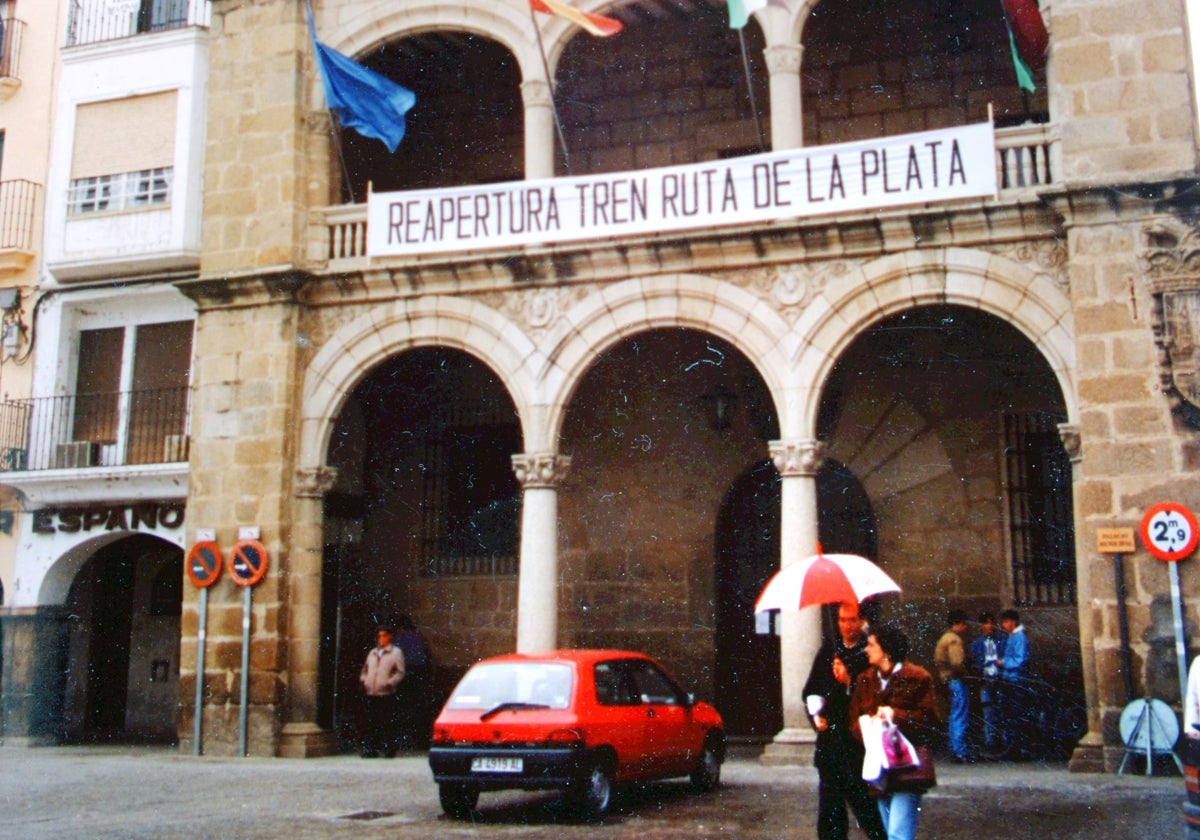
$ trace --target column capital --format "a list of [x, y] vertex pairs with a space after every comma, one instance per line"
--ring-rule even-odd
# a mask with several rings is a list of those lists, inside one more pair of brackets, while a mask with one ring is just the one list
[[1057, 427], [1062, 443], [1070, 461], [1074, 464], [1079, 464], [1082, 460], [1082, 450], [1081, 429], [1077, 424], [1065, 423], [1060, 423]]
[[815, 477], [824, 463], [826, 446], [824, 442], [812, 439], [804, 440], [770, 441], [769, 446], [770, 454], [775, 467], [782, 477]]
[[777, 44], [767, 47], [764, 51], [768, 73], [772, 75], [782, 73], [799, 74], [802, 66], [803, 45], [793, 44]]
[[300, 498], [310, 498], [321, 499], [335, 486], [338, 475], [337, 468], [326, 466], [319, 466], [310, 468], [299, 468], [296, 472], [295, 495]]
[[512, 465], [518, 481], [523, 489], [554, 489], [562, 482], [568, 473], [571, 462], [570, 456], [547, 452], [549, 453], [520, 453], [512, 455]]
[[550, 108], [552, 103], [550, 86], [542, 79], [529, 79], [522, 82], [520, 86], [524, 108], [537, 107]]

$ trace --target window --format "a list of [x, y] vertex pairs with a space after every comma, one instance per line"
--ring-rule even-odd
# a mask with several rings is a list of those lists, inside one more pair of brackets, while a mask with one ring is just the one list
[[80, 104], [76, 109], [67, 212], [72, 215], [142, 209], [170, 204], [171, 198], [179, 98], [176, 89], [156, 93]]
[[190, 320], [80, 331], [71, 441], [90, 443], [100, 448], [90, 456], [105, 465], [162, 463], [186, 460], [187, 415], [193, 324]]
[[14, 48], [9, 42], [16, 28], [12, 23], [14, 13], [13, 4], [7, 0], [0, 0], [0, 77], [6, 77], [12, 74], [9, 65]]
[[139, 32], [153, 32], [183, 27], [187, 24], [188, 8], [188, 0], [142, 0], [139, 8], [137, 28]]
[[511, 464], [511, 454], [519, 450], [520, 432], [515, 424], [491, 423], [479, 416], [474, 423], [450, 426], [426, 441], [423, 514], [420, 537], [423, 555], [428, 559], [423, 573], [429, 575], [515, 574], [518, 537], [516, 513], [520, 505], [521, 495]]
[[1072, 469], [1057, 428], [1064, 418], [1040, 412], [1004, 415], [1004, 462], [1012, 565], [1014, 602], [1026, 605], [1066, 605], [1075, 603], [1075, 574]]
[[169, 204], [173, 171], [171, 167], [165, 167], [122, 174], [81, 178], [72, 181], [69, 199], [69, 214], [80, 215], [100, 212], [126, 210], [153, 205]]
[[687, 697], [669, 677], [651, 663], [643, 660], [618, 660], [596, 664], [594, 671], [597, 699], [601, 705], [636, 705], [644, 703], [664, 705], [686, 705]]

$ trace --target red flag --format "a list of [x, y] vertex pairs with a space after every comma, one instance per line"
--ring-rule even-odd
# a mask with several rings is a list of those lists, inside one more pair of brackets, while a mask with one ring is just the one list
[[1017, 51], [1020, 57], [1032, 71], [1037, 72], [1045, 67], [1049, 38], [1041, 13], [1035, 0], [1002, 0], [1003, 8], [1009, 23]]
[[623, 24], [617, 19], [582, 12], [558, 0], [530, 0], [530, 7], [537, 12], [556, 15], [573, 22], [596, 37], [606, 37], [617, 34], [623, 29]]

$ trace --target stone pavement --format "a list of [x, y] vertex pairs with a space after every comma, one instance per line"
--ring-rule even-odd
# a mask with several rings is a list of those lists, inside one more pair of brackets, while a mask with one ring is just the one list
[[[35, 840], [39, 838], [357, 838], [615, 838], [815, 838], [816, 774], [810, 767], [764, 767], [757, 762], [758, 749], [737, 748], [725, 766], [723, 788], [711, 795], [694, 795], [684, 781], [661, 783], [621, 792], [612, 815], [600, 825], [580, 821], [553, 793], [484, 793], [476, 819], [459, 823], [442, 816], [424, 754], [372, 760], [349, 756], [305, 760], [190, 756], [168, 748], [0, 746], [0, 838]], [[961, 766], [939, 763], [940, 786], [926, 797], [918, 837], [981, 840], [1104, 838], [1111, 840], [1156, 840], [1183, 837], [1184, 782], [1178, 775], [1071, 775], [1062, 764], [1015, 763]]]

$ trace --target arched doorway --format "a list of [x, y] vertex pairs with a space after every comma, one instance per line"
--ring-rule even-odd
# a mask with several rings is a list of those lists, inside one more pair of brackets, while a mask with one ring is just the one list
[[[780, 567], [780, 478], [771, 461], [760, 462], [736, 480], [722, 505], [716, 537], [716, 644], [717, 702], [730, 736], [768, 738], [779, 732], [783, 725], [780, 674], [780, 651], [774, 616], [754, 616], [753, 606], [765, 584]], [[865, 492], [851, 472], [842, 464], [827, 460], [817, 477], [820, 540], [825, 551], [855, 553], [875, 559], [875, 521]], [[834, 625], [826, 620], [827, 631]]]
[[752, 469], [768, 454], [768, 441], [778, 436], [778, 423], [764, 381], [752, 363], [732, 344], [695, 329], [659, 328], [633, 334], [596, 357], [573, 394], [563, 426], [561, 448], [572, 457], [571, 473], [559, 492], [561, 593], [559, 623], [560, 643], [571, 646], [634, 648], [662, 658], [687, 687], [706, 699], [723, 702], [718, 680], [723, 602], [735, 600], [721, 591], [737, 585], [738, 563], [730, 561], [723, 583], [716, 558], [721, 520], [745, 520], [756, 512], [758, 495], [747, 491], [731, 506], [725, 502], [729, 487], [740, 480], [754, 485], [763, 474]]
[[964, 306], [939, 305], [911, 309], [887, 318], [859, 336], [841, 356], [822, 393], [818, 430], [829, 455], [845, 465], [861, 484], [877, 522], [878, 560], [904, 590], [900, 595], [880, 598], [883, 619], [900, 623], [911, 638], [914, 661], [929, 666], [949, 608], [965, 609], [973, 619], [980, 611], [1017, 607], [1037, 652], [1033, 676], [1051, 687], [1063, 705], [1078, 704], [1082, 695], [1075, 571], [1071, 467], [1056, 425], [1067, 420], [1064, 396], [1047, 360], [1023, 333], [996, 316]]
[[64, 692], [64, 733], [67, 740], [83, 742], [175, 742], [178, 698], [179, 646], [183, 577], [183, 552], [178, 546], [156, 537], [139, 533], [105, 545], [83, 564], [70, 587], [65, 604], [69, 628], [67, 636], [67, 676]]
[[342, 748], [356, 746], [359, 736], [358, 676], [363, 657], [374, 643], [374, 626], [409, 617], [432, 646], [435, 666], [425, 715], [436, 708], [465, 668], [482, 656], [511, 651], [515, 634], [517, 549], [520, 495], [510, 458], [522, 449], [522, 435], [514, 403], [496, 374], [469, 353], [444, 347], [423, 347], [399, 353], [374, 369], [349, 396], [333, 430], [326, 462], [338, 470], [338, 485], [325, 497], [321, 651], [318, 687], [318, 723], [335, 731]]

